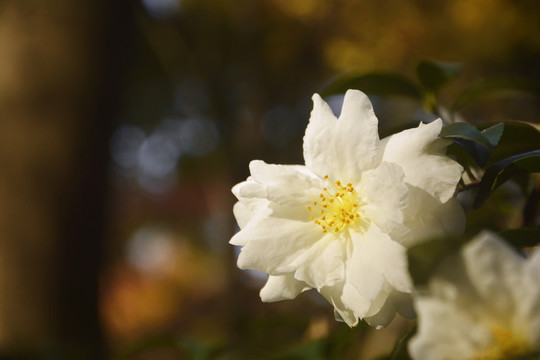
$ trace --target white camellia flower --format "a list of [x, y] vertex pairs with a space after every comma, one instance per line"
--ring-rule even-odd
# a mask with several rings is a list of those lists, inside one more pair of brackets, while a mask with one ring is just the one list
[[419, 318], [417, 334], [409, 342], [409, 351], [413, 359], [424, 360], [495, 360], [512, 359], [525, 356], [529, 359], [540, 359], [540, 250], [535, 251], [527, 260], [491, 232], [483, 232], [464, 247], [459, 255], [445, 262], [429, 282], [429, 292], [416, 298], [415, 303]]
[[464, 213], [453, 196], [463, 168], [444, 154], [448, 141], [438, 138], [442, 125], [440, 120], [379, 140], [377, 119], [367, 96], [359, 91], [351, 90], [346, 93], [340, 117], [336, 118], [329, 107], [318, 94], [313, 95], [314, 106], [304, 139], [304, 165], [273, 165], [257, 160], [250, 162], [251, 177], [232, 188], [239, 201], [234, 205], [234, 213], [241, 230], [230, 240], [231, 244], [243, 246], [237, 262], [240, 268], [258, 270], [268, 273], [269, 277], [260, 294], [263, 301], [275, 301], [294, 298], [301, 292], [311, 288], [317, 289], [335, 308], [336, 317], [353, 327], [362, 318], [374, 326], [384, 326], [392, 320], [397, 310], [405, 316], [414, 316], [410, 296], [412, 285], [407, 269], [406, 248], [428, 237], [461, 232], [464, 226]]

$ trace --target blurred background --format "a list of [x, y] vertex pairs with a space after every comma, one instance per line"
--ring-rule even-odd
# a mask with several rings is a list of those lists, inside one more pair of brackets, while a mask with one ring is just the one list
[[[370, 359], [389, 354], [395, 342], [411, 325], [399, 318], [389, 328], [377, 331], [361, 326], [353, 330], [334, 320], [331, 307], [313, 292], [304, 293], [294, 301], [262, 304], [257, 293], [265, 281], [264, 274], [237, 270], [235, 263], [236, 250], [227, 242], [237, 229], [231, 210], [235, 200], [229, 189], [248, 176], [248, 161], [259, 158], [271, 163], [302, 163], [302, 137], [311, 109], [311, 95], [345, 72], [394, 72], [412, 79], [417, 61], [427, 59], [465, 64], [461, 76], [441, 93], [442, 105], [470, 83], [494, 74], [515, 75], [540, 80], [540, 3], [533, 0], [361, 0], [114, 0], [0, 0], [0, 358], [89, 359]], [[487, 101], [463, 111], [472, 122], [512, 120], [537, 122], [540, 109], [537, 99]], [[413, 99], [372, 97], [383, 135], [407, 124], [432, 117]], [[339, 110], [340, 96], [328, 99]]]

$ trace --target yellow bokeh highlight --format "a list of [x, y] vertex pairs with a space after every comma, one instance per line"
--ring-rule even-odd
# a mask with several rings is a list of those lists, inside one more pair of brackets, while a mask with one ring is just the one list
[[327, 7], [326, 6], [327, 2], [323, 0], [272, 0], [275, 6], [287, 15], [295, 18], [303, 20], [307, 20], [320, 17], [325, 13]]

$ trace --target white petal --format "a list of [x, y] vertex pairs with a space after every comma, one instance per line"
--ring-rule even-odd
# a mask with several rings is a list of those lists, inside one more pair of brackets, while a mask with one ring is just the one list
[[245, 227], [250, 221], [256, 221], [256, 217], [265, 217], [269, 215], [271, 211], [268, 211], [268, 204], [267, 200], [254, 198], [255, 199], [245, 199], [236, 203], [233, 207], [233, 213], [238, 224], [241, 229]]
[[[414, 359], [468, 359], [485, 350], [492, 341], [490, 331], [495, 324], [527, 338], [529, 345], [539, 350], [540, 330], [540, 289], [538, 285], [540, 278], [540, 255], [537, 259], [538, 263], [527, 261], [512, 248], [494, 234], [486, 231], [479, 234], [471, 242], [464, 246], [460, 254], [445, 262], [430, 282], [430, 296], [420, 297], [415, 301], [419, 319], [418, 333], [409, 344], [409, 352]], [[529, 266], [533, 271], [529, 273]]]
[[313, 245], [310, 249], [306, 251], [300, 256], [296, 260], [293, 264], [296, 269], [295, 278], [304, 282], [314, 288], [319, 289], [326, 286], [331, 286], [344, 279], [345, 273], [346, 246], [342, 243], [343, 239], [337, 239], [332, 235], [326, 235], [325, 237]]
[[229, 243], [233, 245], [242, 246], [246, 245], [250, 240], [249, 236], [244, 236], [248, 232], [250, 228], [256, 228], [261, 220], [262, 221], [269, 217], [272, 211], [268, 206], [268, 200], [256, 198], [251, 199], [247, 198], [241, 198], [241, 200], [236, 203], [233, 208], [233, 212], [240, 228], [243, 229], [248, 228], [245, 232], [239, 231], [232, 237]]
[[[410, 292], [412, 289], [412, 283], [408, 271], [405, 248], [375, 227], [372, 226], [368, 232], [364, 234], [352, 234], [354, 246], [349, 266], [349, 280], [354, 286], [358, 287], [360, 293], [370, 299], [372, 299], [376, 297], [382, 285], [380, 277], [382, 277], [395, 289], [402, 292]], [[374, 287], [368, 286], [362, 286], [362, 284], [369, 284], [375, 282], [378, 284]], [[364, 293], [364, 289], [372, 289]]]
[[365, 321], [371, 326], [379, 328], [387, 326], [394, 318], [396, 313], [400, 313], [404, 317], [408, 319], [414, 319], [416, 316], [413, 306], [412, 298], [411, 294], [399, 292], [391, 289], [390, 292], [384, 296], [385, 301], [382, 305], [378, 305], [376, 300], [366, 315]]
[[[308, 221], [310, 217], [307, 207], [317, 197], [321, 190], [322, 186], [322, 181], [313, 174], [307, 167], [299, 165], [280, 165], [268, 164], [259, 160], [255, 160], [250, 163], [251, 175], [247, 180], [236, 185], [232, 190], [234, 195], [243, 203], [251, 208], [253, 203], [259, 206], [263, 204], [264, 208], [271, 209], [275, 217], [287, 218], [293, 220], [304, 221]], [[255, 202], [255, 198], [259, 200], [259, 203]], [[252, 215], [256, 218], [258, 215]], [[252, 212], [256, 213], [253, 209]]]
[[287, 206], [301, 204], [301, 206], [306, 205], [312, 201], [314, 196], [314, 192], [320, 191], [321, 187], [321, 180], [314, 175], [311, 171], [304, 166], [298, 165], [280, 165], [268, 164], [259, 160], [250, 161], [250, 170], [253, 180], [264, 187], [266, 190], [265, 195], [270, 201], [278, 203], [283, 206]]
[[491, 337], [486, 328], [474, 321], [463, 313], [460, 309], [455, 308], [452, 303], [442, 302], [440, 300], [432, 298], [420, 298], [415, 301], [416, 308], [418, 315], [418, 332], [411, 340], [408, 347], [410, 356], [416, 360], [454, 360], [473, 359], [475, 353], [484, 348], [486, 344], [490, 342]]
[[240, 202], [237, 202], [233, 207], [233, 212], [240, 228], [246, 227], [245, 226], [251, 217], [252, 213], [246, 205]]
[[372, 303], [372, 299], [366, 298], [360, 294], [357, 288], [349, 283], [345, 283], [341, 297], [341, 301], [344, 307], [348, 309], [353, 311], [355, 319], [354, 321], [357, 322], [357, 318], [363, 318], [368, 311]]
[[[380, 260], [369, 251], [375, 247], [371, 243], [373, 239], [360, 239], [358, 240], [353, 238], [355, 242], [351, 258], [347, 264], [347, 283], [355, 288], [359, 295], [371, 302], [372, 300], [376, 298], [381, 290], [384, 283], [384, 277], [377, 263]], [[363, 317], [369, 308], [358, 315]]]
[[322, 178], [327, 174], [333, 177], [339, 173], [339, 168], [337, 156], [334, 145], [335, 129], [337, 119], [328, 105], [317, 93], [312, 98], [314, 104], [304, 138], [303, 143], [303, 151], [306, 166]]
[[463, 209], [456, 198], [451, 198], [443, 204], [436, 198], [427, 192], [417, 187], [409, 186], [408, 206], [403, 210], [405, 216], [404, 223], [408, 231], [392, 237], [407, 248], [424, 240], [432, 238], [462, 235], [465, 228], [466, 219]]
[[370, 317], [378, 313], [388, 301], [389, 297], [392, 292], [392, 287], [385, 281], [377, 297], [371, 301], [370, 307], [364, 317]]
[[362, 200], [368, 204], [362, 208], [367, 218], [374, 222], [381, 230], [388, 233], [396, 226], [403, 223], [403, 214], [401, 209], [406, 206], [408, 197], [408, 187], [403, 181], [404, 175], [400, 167], [394, 163], [383, 162], [377, 168], [364, 172], [358, 191]]
[[[408, 303], [404, 300], [405, 294], [401, 297], [397, 296], [396, 288], [400, 293], [409, 293], [412, 289], [412, 284], [408, 274], [405, 253], [405, 249], [374, 227], [365, 234], [353, 234], [353, 251], [347, 266], [347, 275], [341, 300], [344, 306], [354, 312], [355, 316], [362, 318], [369, 317], [370, 325], [377, 326], [386, 326], [393, 318], [397, 310], [407, 313], [410, 308], [410, 298]], [[396, 292], [395, 303], [393, 299], [389, 301], [389, 296]]]
[[246, 244], [242, 249], [238, 259], [238, 266], [243, 269], [250, 269], [263, 271], [269, 274], [274, 275], [290, 272], [294, 270], [293, 262], [314, 244], [321, 239], [322, 233], [319, 228], [312, 223], [306, 223], [284, 219], [280, 219], [269, 217], [262, 220], [252, 227], [250, 223], [235, 235], [236, 242]]
[[245, 181], [237, 184], [232, 188], [232, 192], [239, 200], [243, 199], [256, 198], [266, 198], [266, 188], [261, 184], [253, 180], [254, 179], [250, 177]]
[[352, 176], [374, 167], [378, 159], [379, 138], [378, 131], [378, 120], [374, 113], [372, 105], [367, 95], [357, 90], [348, 90], [345, 95], [341, 113], [337, 123], [336, 136], [336, 144], [341, 150], [338, 154], [345, 157], [348, 163], [343, 164], [345, 168], [341, 170], [349, 170], [351, 174], [351, 181], [355, 179]]
[[470, 280], [484, 301], [493, 309], [502, 313], [513, 313], [518, 305], [520, 299], [515, 299], [512, 288], [520, 283], [520, 279], [523, 271], [524, 259], [517, 254], [512, 248], [493, 234], [488, 232], [482, 232], [472, 241], [465, 246], [462, 253], [467, 273]]
[[[382, 306], [378, 305], [379, 308], [377, 310], [373, 315], [369, 316], [366, 314], [364, 321], [371, 326], [377, 328], [375, 329], [380, 329], [390, 324], [395, 317], [396, 313], [396, 310], [392, 302], [388, 293], [381, 293], [380, 298], [385, 300]], [[372, 313], [371, 309], [367, 313]]]
[[413, 296], [409, 293], [404, 293], [396, 291], [393, 291], [390, 297], [392, 300], [393, 305], [397, 312], [402, 316], [407, 319], [416, 319], [417, 315], [413, 305]]
[[437, 138], [442, 126], [440, 119], [426, 125], [421, 124], [416, 128], [403, 131], [384, 139], [380, 143], [385, 147], [382, 160], [396, 163], [401, 166], [405, 174], [405, 181], [424, 190], [438, 198], [441, 202], [445, 202], [453, 196], [462, 173], [463, 168], [456, 162], [444, 154], [449, 141]]
[[354, 183], [360, 180], [360, 176], [363, 171], [375, 166], [378, 160], [378, 148], [379, 140], [377, 127], [378, 121], [373, 112], [372, 106], [366, 95], [356, 90], [350, 90], [346, 93], [340, 118], [337, 121], [329, 107], [316, 93], [313, 97], [314, 106], [304, 139], [304, 156], [307, 167], [321, 177], [328, 175], [332, 178]]
[[286, 275], [274, 276], [269, 276], [265, 286], [261, 289], [260, 294], [261, 300], [264, 302], [272, 302], [293, 299], [302, 292], [310, 288], [304, 283], [295, 279], [290, 273]]
[[540, 349], [540, 267], [540, 248], [536, 248], [527, 261], [524, 268], [524, 272], [522, 276], [522, 282], [518, 288], [518, 294], [520, 301], [518, 309], [521, 320], [521, 324], [517, 325], [525, 324], [526, 328], [526, 332], [525, 333], [528, 338], [529, 344], [538, 344], [538, 348]]
[[234, 235], [233, 236], [229, 242], [231, 245], [240, 246], [244, 246], [248, 243], [249, 239], [250, 238], [243, 237], [241, 233], [241, 230]]
[[[357, 325], [359, 321], [358, 317], [350, 307], [344, 304], [343, 299], [349, 295], [344, 295], [344, 283], [342, 282], [330, 287], [325, 287], [319, 290], [322, 295], [334, 306], [334, 312], [336, 320], [345, 322], [348, 326], [353, 327]], [[347, 301], [358, 305], [364, 300], [355, 297]]]
[[244, 228], [252, 217], [252, 213], [247, 206], [239, 201], [233, 206], [233, 212], [239, 227]]

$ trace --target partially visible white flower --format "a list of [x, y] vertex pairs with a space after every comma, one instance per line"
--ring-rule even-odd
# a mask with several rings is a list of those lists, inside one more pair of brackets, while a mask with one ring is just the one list
[[239, 201], [234, 205], [234, 213], [241, 229], [231, 240], [231, 244], [243, 246], [237, 262], [240, 268], [264, 271], [270, 275], [260, 294], [263, 301], [275, 301], [294, 298], [303, 291], [312, 288], [317, 289], [335, 308], [336, 317], [353, 326], [362, 318], [374, 326], [384, 326], [390, 322], [397, 311], [408, 317], [414, 316], [410, 296], [412, 284], [407, 271], [406, 248], [429, 237], [462, 232], [464, 225], [463, 211], [453, 196], [463, 168], [444, 154], [448, 141], [437, 138], [442, 126], [440, 120], [379, 140], [378, 123], [369, 100], [363, 92], [350, 90], [346, 93], [340, 117], [336, 119], [330, 108], [316, 93], [313, 97], [314, 106], [304, 139], [304, 165], [272, 165], [256, 160], [250, 163], [251, 177], [232, 188]]
[[536, 352], [540, 358], [540, 294], [540, 251], [535, 252], [527, 260], [492, 233], [483, 232], [463, 248], [459, 256], [446, 262], [429, 283], [429, 293], [418, 297], [414, 302], [418, 313], [418, 331], [409, 344], [409, 351], [413, 359], [424, 360], [497, 360], [510, 359]]

